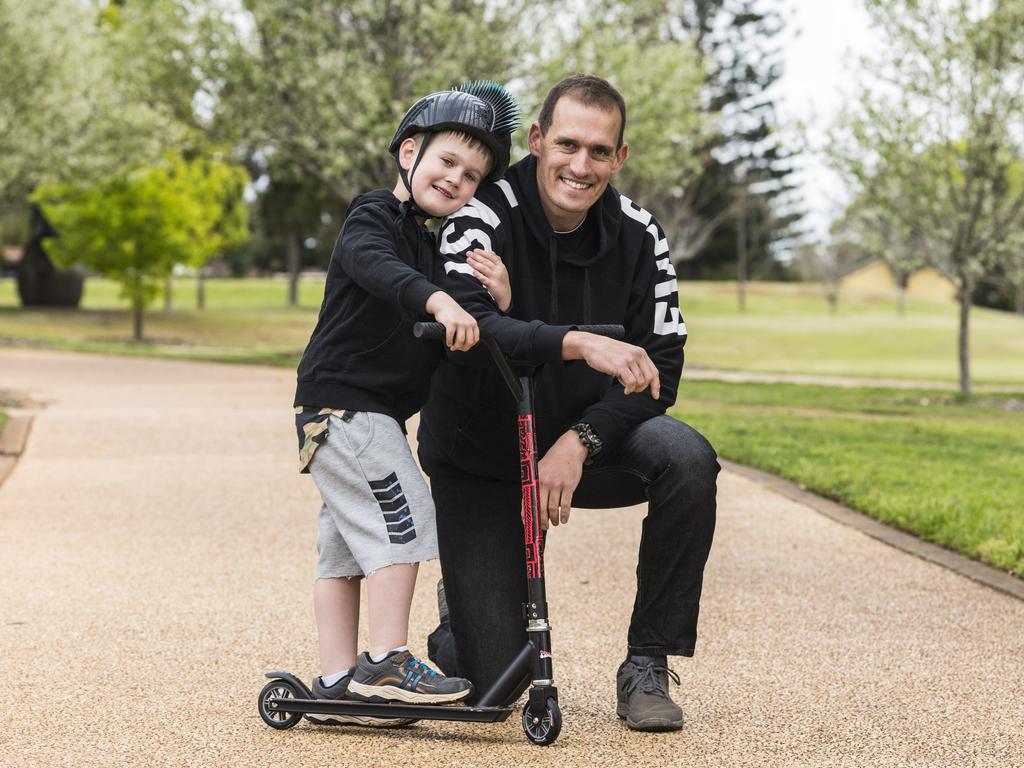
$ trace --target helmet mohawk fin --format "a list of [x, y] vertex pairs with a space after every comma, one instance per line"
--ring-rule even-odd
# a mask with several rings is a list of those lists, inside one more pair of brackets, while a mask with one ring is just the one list
[[515, 99], [505, 87], [491, 80], [473, 80], [462, 83], [452, 85], [450, 90], [466, 93], [476, 97], [490, 106], [493, 112], [493, 123], [490, 131], [496, 134], [505, 134], [510, 135], [520, 126], [520, 113], [518, 105]]

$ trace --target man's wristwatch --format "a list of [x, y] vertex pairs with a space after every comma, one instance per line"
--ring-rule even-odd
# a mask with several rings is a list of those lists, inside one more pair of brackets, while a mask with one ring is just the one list
[[586, 462], [588, 463], [600, 452], [603, 447], [603, 442], [600, 437], [596, 434], [590, 424], [585, 422], [580, 422], [575, 424], [571, 427], [577, 434], [581, 443], [586, 449], [588, 454]]

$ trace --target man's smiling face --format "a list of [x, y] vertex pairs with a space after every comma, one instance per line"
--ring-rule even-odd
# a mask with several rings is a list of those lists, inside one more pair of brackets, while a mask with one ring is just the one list
[[530, 130], [529, 145], [531, 153], [537, 157], [537, 181], [541, 204], [551, 226], [557, 231], [571, 230], [582, 221], [587, 211], [603, 194], [613, 174], [619, 170], [626, 159], [628, 148], [625, 144], [616, 149], [622, 117], [616, 109], [606, 109], [597, 105], [587, 105], [567, 93], [555, 104], [552, 121], [546, 133], [542, 134], [539, 124], [534, 123]]

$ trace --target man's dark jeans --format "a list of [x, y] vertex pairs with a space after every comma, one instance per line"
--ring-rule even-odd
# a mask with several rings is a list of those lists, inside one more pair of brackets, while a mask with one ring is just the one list
[[[716, 479], [719, 469], [716, 453], [706, 439], [690, 427], [666, 415], [639, 424], [618, 446], [601, 452], [586, 469], [572, 500], [574, 508], [616, 508], [649, 501], [648, 514], [644, 519], [637, 572], [637, 591], [627, 639], [630, 654], [693, 656], [704, 567], [710, 550], [716, 520]], [[466, 677], [474, 683], [477, 697], [486, 691], [527, 641], [521, 606], [527, 598], [519, 485], [469, 475], [447, 465], [430, 468], [431, 487], [436, 507], [441, 564], [450, 616], [450, 628], [442, 625], [429, 638], [430, 657], [448, 674]]]

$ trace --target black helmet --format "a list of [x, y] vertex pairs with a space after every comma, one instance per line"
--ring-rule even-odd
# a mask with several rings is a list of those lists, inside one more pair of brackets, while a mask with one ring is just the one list
[[518, 126], [519, 110], [514, 97], [502, 86], [492, 81], [473, 81], [455, 86], [450, 90], [433, 93], [418, 100], [405, 114], [390, 144], [389, 151], [396, 156], [403, 140], [422, 132], [434, 133], [449, 130], [466, 133], [482, 142], [492, 152], [494, 163], [488, 179], [498, 179], [508, 167], [511, 147], [510, 136]]

